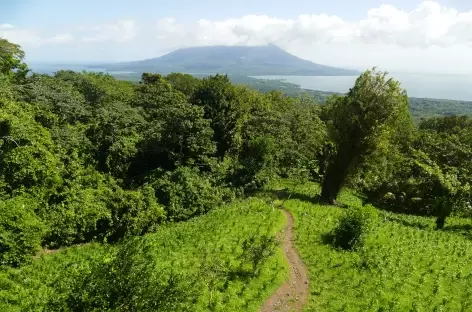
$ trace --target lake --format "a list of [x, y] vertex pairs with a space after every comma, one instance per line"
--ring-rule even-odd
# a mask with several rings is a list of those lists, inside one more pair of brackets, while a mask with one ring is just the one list
[[[466, 101], [472, 101], [472, 75], [459, 75], [445, 74], [443, 75], [433, 74], [390, 73], [390, 76], [402, 83], [402, 87], [406, 89], [410, 97], [445, 99], [461, 100]], [[356, 76], [256, 76], [253, 78], [282, 80], [299, 85], [305, 89], [334, 92], [346, 92], [353, 86]]]

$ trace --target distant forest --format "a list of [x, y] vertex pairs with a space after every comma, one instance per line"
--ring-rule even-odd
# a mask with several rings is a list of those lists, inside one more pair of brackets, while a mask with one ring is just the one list
[[[433, 117], [460, 115], [472, 115], [472, 101], [464, 101], [444, 99], [422, 98], [409, 97], [409, 109], [414, 119], [419, 120], [426, 118]], [[281, 80], [265, 79], [261, 79], [237, 75], [230, 75], [229, 77], [232, 83], [246, 85], [255, 90], [266, 93], [274, 90], [281, 91], [287, 95], [293, 97], [307, 96], [313, 98], [317, 102], [321, 104], [325, 103], [329, 96], [340, 93], [315, 90], [302, 89], [300, 85]], [[118, 79], [130, 81], [139, 82], [142, 77], [138, 74], [118, 74], [112, 75]], [[202, 78], [206, 75], [197, 75], [195, 77]]]

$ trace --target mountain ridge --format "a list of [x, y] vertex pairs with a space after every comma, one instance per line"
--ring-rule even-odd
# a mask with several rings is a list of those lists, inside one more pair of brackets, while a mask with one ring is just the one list
[[300, 58], [287, 52], [276, 45], [269, 44], [264, 46], [206, 46], [182, 48], [159, 57], [136, 61], [99, 65], [109, 71], [123, 71], [144, 72], [149, 71], [163, 73], [180, 72], [196, 74], [234, 74], [251, 76], [264, 75], [290, 75], [313, 76], [344, 76], [359, 75], [358, 71], [319, 64]]

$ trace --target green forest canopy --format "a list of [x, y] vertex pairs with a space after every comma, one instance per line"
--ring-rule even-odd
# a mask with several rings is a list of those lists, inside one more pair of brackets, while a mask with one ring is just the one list
[[[321, 91], [306, 89], [302, 89], [300, 85], [281, 80], [265, 79], [255, 78], [239, 75], [229, 75], [230, 80], [235, 84], [245, 85], [252, 89], [266, 93], [276, 90], [281, 91], [285, 94], [292, 97], [309, 97], [314, 99], [317, 103], [324, 104], [329, 97], [338, 93], [332, 92]], [[409, 108], [410, 112], [414, 118], [418, 122], [422, 119], [433, 117], [460, 115], [472, 115], [472, 101], [465, 101], [444, 99], [422, 98], [409, 97]], [[111, 73], [116, 79], [138, 82], [141, 77], [137, 74], [119, 74]], [[206, 75], [199, 75], [193, 74], [198, 78], [202, 78]]]

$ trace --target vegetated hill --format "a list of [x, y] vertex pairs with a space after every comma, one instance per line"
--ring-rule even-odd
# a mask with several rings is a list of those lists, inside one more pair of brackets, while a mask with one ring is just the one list
[[[216, 209], [208, 214], [188, 222], [174, 223], [159, 228], [155, 232], [140, 239], [132, 239], [116, 245], [99, 244], [95, 243], [63, 249], [54, 254], [45, 254], [31, 264], [18, 269], [0, 267], [0, 311], [68, 311], [72, 310], [97, 311], [258, 311], [263, 302], [287, 279], [287, 267], [281, 249], [277, 247], [275, 236], [282, 228], [285, 221], [282, 211], [272, 209], [269, 204], [259, 199], [254, 198]], [[259, 250], [265, 256], [260, 259], [254, 257], [254, 250]]]
[[161, 73], [181, 72], [190, 73], [221, 73], [247, 75], [315, 75], [320, 76], [359, 75], [358, 71], [332, 67], [314, 63], [310, 61], [302, 59], [283, 50], [275, 45], [270, 44], [265, 46], [217, 46], [197, 47], [180, 49], [160, 57], [156, 58], [139, 61], [101, 65], [98, 67], [103, 67], [108, 71], [160, 72]]
[[[409, 106], [410, 112], [414, 118], [419, 119], [423, 118], [458, 115], [472, 115], [472, 101], [468, 101], [444, 99], [426, 98], [409, 97]], [[256, 90], [263, 92], [268, 92], [274, 90], [279, 90], [292, 97], [305, 96], [313, 97], [319, 103], [324, 104], [328, 97], [334, 94], [344, 95], [345, 93], [323, 91], [307, 89], [303, 89], [300, 85], [288, 82], [284, 80], [262, 79], [233, 75], [229, 77], [233, 83], [246, 85]]]
[[472, 311], [471, 280], [472, 260], [471, 219], [452, 217], [442, 231], [435, 231], [435, 218], [392, 213], [378, 210], [372, 231], [364, 234], [362, 247], [349, 251], [335, 248], [334, 234], [342, 217], [347, 215], [350, 209], [362, 206], [362, 201], [352, 190], [344, 189], [339, 199], [342, 204], [349, 205], [349, 209], [323, 205], [309, 199], [319, 194], [320, 190], [319, 186], [313, 183], [305, 183], [298, 185], [290, 183], [279, 183], [274, 189], [286, 189], [284, 200], [293, 195], [283, 204], [295, 217], [295, 245], [313, 280], [310, 284], [310, 296], [305, 311]]

